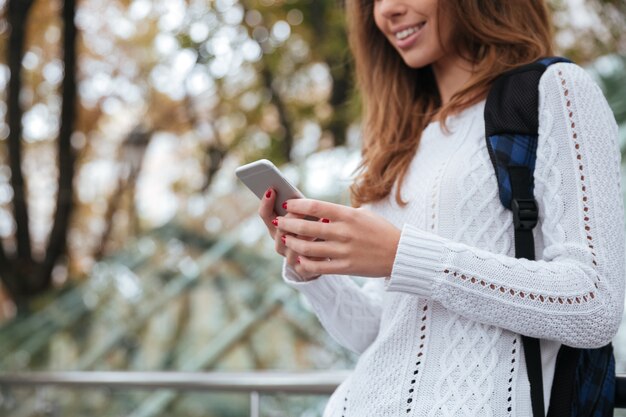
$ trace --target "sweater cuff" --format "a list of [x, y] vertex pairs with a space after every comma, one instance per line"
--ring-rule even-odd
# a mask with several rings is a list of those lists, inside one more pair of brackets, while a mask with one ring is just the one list
[[324, 275], [308, 281], [303, 280], [292, 267], [283, 261], [283, 281], [289, 286], [296, 289], [304, 295], [313, 304], [323, 304], [333, 303], [337, 293], [348, 284], [345, 280], [350, 280], [349, 276]]
[[286, 260], [283, 260], [283, 276], [284, 280], [288, 283], [293, 282], [309, 282], [300, 276], [291, 266], [287, 264]]
[[392, 270], [391, 276], [386, 281], [386, 290], [411, 293], [427, 298], [431, 297], [435, 283], [437, 272], [441, 270], [442, 258], [444, 247], [444, 239], [436, 235], [421, 230], [405, 223], [403, 228]]

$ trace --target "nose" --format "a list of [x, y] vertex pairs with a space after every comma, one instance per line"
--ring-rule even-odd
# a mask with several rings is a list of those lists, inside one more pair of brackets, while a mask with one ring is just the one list
[[391, 18], [402, 15], [406, 12], [406, 6], [403, 0], [378, 0], [377, 4], [379, 13], [386, 18]]

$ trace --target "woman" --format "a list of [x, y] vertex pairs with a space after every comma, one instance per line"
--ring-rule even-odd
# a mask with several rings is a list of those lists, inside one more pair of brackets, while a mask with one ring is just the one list
[[[540, 107], [539, 138], [534, 176], [540, 223], [534, 230], [537, 260], [516, 259], [511, 214], [500, 204], [495, 174], [486, 148], [483, 114], [486, 92], [501, 72], [552, 54], [550, 20], [543, 1], [513, 0], [498, 2], [470, 0], [348, 0], [347, 5], [351, 45], [365, 108], [362, 168], [352, 190], [354, 208], [306, 199], [286, 201], [287, 217], [276, 217], [272, 210], [276, 192], [269, 189], [258, 210], [285, 261], [284, 280], [307, 297], [325, 328], [340, 344], [361, 355], [354, 371], [332, 396], [323, 416], [532, 416], [529, 386], [520, 334], [540, 338], [545, 406], [549, 404], [556, 355], [561, 344], [589, 349], [610, 343], [620, 324], [624, 297], [624, 241], [617, 125], [599, 89], [581, 67], [567, 63], [552, 64], [542, 76], [539, 86]], [[349, 276], [372, 277], [361, 288]], [[304, 215], [318, 217], [319, 223], [301, 219]]]

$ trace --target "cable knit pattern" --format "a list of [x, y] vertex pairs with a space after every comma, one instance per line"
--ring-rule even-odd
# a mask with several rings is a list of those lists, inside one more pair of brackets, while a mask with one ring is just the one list
[[300, 282], [296, 272], [285, 266], [284, 281], [305, 294], [321, 322], [338, 343], [361, 355], [352, 374], [331, 397], [323, 417], [468, 416], [530, 416], [531, 412], [529, 387], [520, 334], [541, 338], [544, 391], [547, 409], [557, 352], [562, 343], [577, 347], [599, 347], [610, 341], [616, 332], [622, 315], [624, 296], [624, 216], [620, 178], [620, 157], [615, 120], [599, 88], [583, 69], [573, 64], [561, 63], [550, 66], [540, 80], [540, 115], [535, 184], [540, 220], [534, 231], [536, 261], [515, 258], [512, 215], [500, 205], [495, 174], [485, 145], [483, 111], [484, 101], [449, 119], [450, 134], [444, 134], [438, 123], [433, 123], [424, 130], [419, 149], [410, 166], [402, 193], [409, 205], [398, 207], [393, 194], [386, 200], [367, 206], [403, 230], [391, 276], [384, 279], [370, 279], [361, 287], [349, 277], [327, 275], [308, 282]]

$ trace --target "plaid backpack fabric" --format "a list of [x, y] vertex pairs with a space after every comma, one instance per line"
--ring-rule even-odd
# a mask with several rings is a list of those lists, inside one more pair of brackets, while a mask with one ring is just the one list
[[[501, 203], [514, 214], [516, 258], [535, 259], [532, 229], [537, 225], [538, 214], [537, 204], [534, 196], [534, 185], [533, 174], [535, 166], [538, 137], [539, 103], [538, 82], [548, 66], [557, 62], [571, 62], [565, 58], [548, 57], [505, 73], [495, 81], [488, 95], [484, 113], [487, 145], [497, 178]], [[562, 346], [558, 353], [548, 413], [548, 417], [599, 417], [612, 416], [615, 398], [615, 363], [612, 344], [596, 349], [581, 349]], [[544, 416], [543, 384], [539, 340], [522, 336], [531, 390], [533, 417]]]

